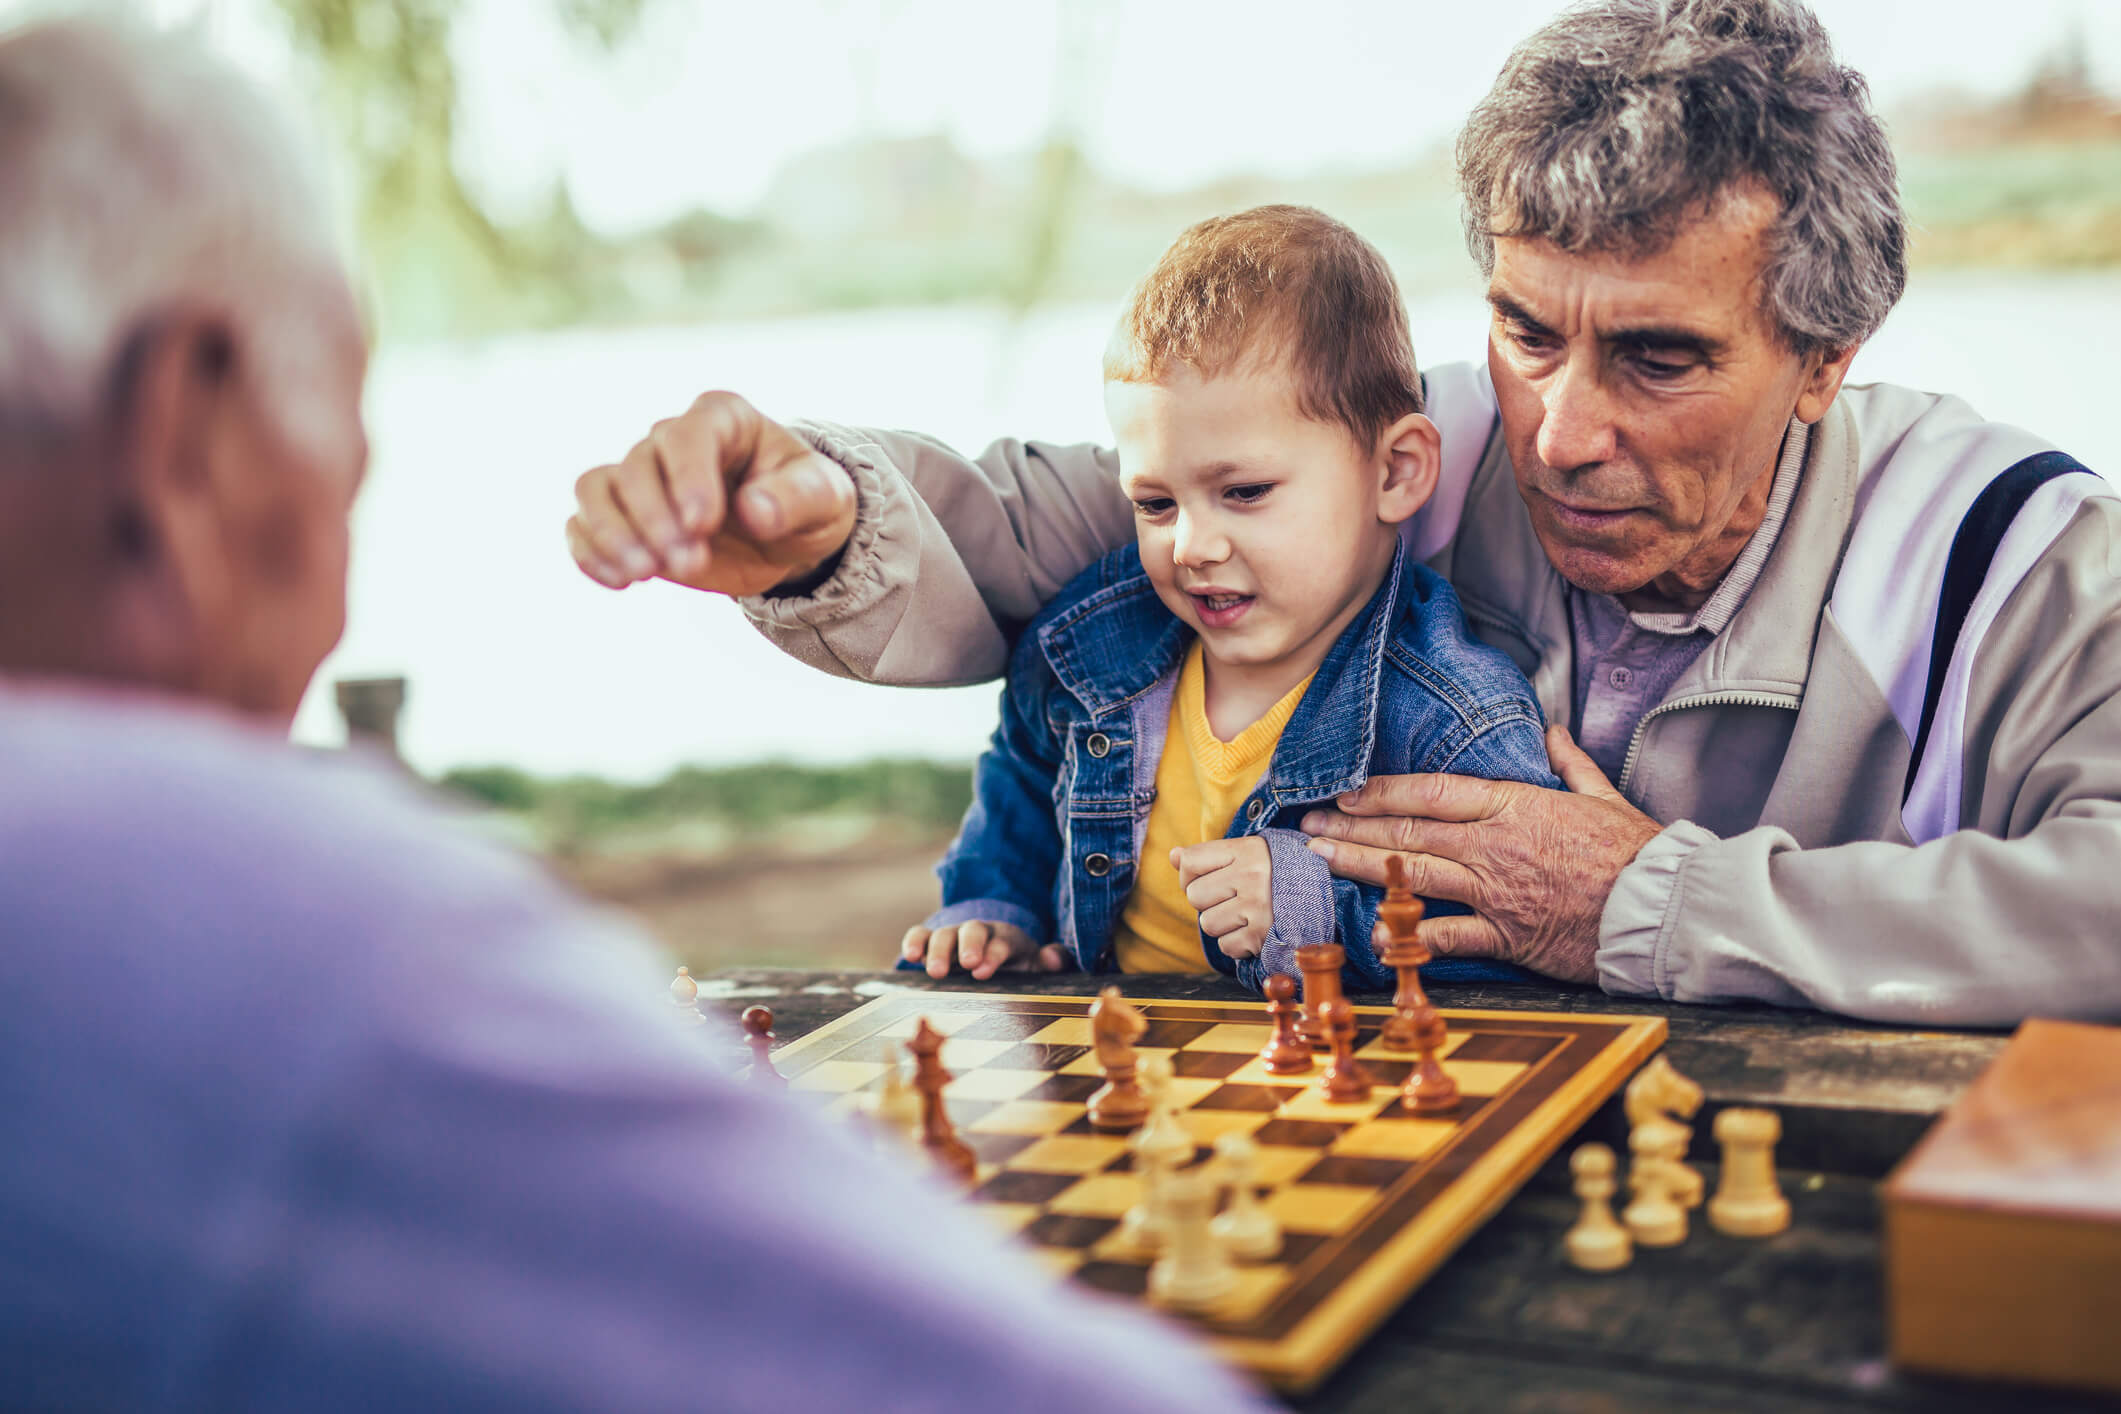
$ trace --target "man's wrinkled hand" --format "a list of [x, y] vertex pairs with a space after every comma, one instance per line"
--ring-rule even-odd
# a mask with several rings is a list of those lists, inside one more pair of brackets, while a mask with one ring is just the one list
[[1065, 952], [1057, 943], [1041, 946], [1022, 929], [1007, 923], [975, 920], [931, 929], [919, 925], [908, 930], [902, 941], [902, 958], [925, 969], [931, 977], [942, 980], [955, 968], [963, 970], [975, 980], [987, 980], [1001, 970], [1064, 971], [1069, 965]]
[[1180, 875], [1189, 905], [1199, 913], [1200, 929], [1215, 940], [1222, 952], [1233, 958], [1258, 956], [1273, 926], [1271, 858], [1266, 841], [1254, 835], [1235, 839], [1219, 839], [1173, 849], [1169, 859]]
[[617, 464], [592, 468], [576, 481], [577, 508], [565, 526], [569, 549], [584, 575], [617, 590], [653, 577], [732, 596], [754, 595], [812, 575], [843, 549], [855, 524], [855, 495], [849, 473], [732, 393], [703, 394], [682, 416], [662, 421]]
[[1411, 886], [1421, 895], [1466, 903], [1473, 914], [1423, 919], [1419, 936], [1435, 955], [1502, 959], [1561, 980], [1594, 983], [1601, 914], [1618, 876], [1662, 827], [1622, 797], [1563, 727], [1547, 732], [1549, 760], [1568, 790], [1448, 775], [1382, 776], [1339, 800], [1339, 809], [1309, 812], [1302, 825], [1335, 874], [1371, 884], [1384, 884], [1387, 857], [1402, 855]]

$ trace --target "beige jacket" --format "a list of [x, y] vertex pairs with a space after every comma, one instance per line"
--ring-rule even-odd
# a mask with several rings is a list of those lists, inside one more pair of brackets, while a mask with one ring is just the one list
[[[1739, 613], [1639, 726], [1619, 788], [1666, 828], [1621, 876], [1603, 915], [1597, 965], [1606, 991], [1696, 1002], [1751, 999], [1929, 1024], [2009, 1024], [2030, 1015], [2121, 1018], [2121, 504], [2098, 478], [2078, 472], [2045, 483], [2010, 522], [1948, 662], [1919, 770], [1907, 772], [1930, 681], [1930, 648], [1951, 542], [1976, 497], [2002, 470], [2050, 447], [2028, 433], [1983, 421], [1959, 400], [1880, 385], [1846, 388], [1810, 436], [1800, 486], [1773, 551]], [[837, 572], [810, 596], [746, 600], [746, 609], [777, 644], [826, 670], [881, 681], [935, 685], [983, 680], [1001, 672], [1009, 632], [1095, 556], [1133, 534], [1110, 451], [999, 441], [974, 462], [927, 438], [811, 424], [804, 433], [854, 474], [861, 502], [857, 528]], [[1568, 724], [1573, 652], [1564, 589], [1533, 535], [1500, 439], [1485, 370], [1459, 365], [1425, 375], [1447, 460], [1439, 493], [1407, 531], [1417, 551], [1455, 584], [1476, 631], [1519, 661], [1551, 719]]]

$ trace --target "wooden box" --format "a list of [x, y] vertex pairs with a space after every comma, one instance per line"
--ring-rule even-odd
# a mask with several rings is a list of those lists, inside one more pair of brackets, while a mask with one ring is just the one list
[[1993, 1064], [1944, 1115], [1886, 1181], [1884, 1192], [1889, 1340], [1893, 1361], [1909, 1369], [1955, 1375], [2121, 1390], [2121, 1028], [2036, 1020], [2026, 1022]]

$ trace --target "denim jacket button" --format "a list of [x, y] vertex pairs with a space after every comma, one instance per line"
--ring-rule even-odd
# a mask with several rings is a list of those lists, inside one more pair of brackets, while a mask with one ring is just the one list
[[1083, 863], [1085, 871], [1092, 877], [1099, 878], [1106, 876], [1110, 870], [1112, 861], [1109, 856], [1101, 852], [1092, 852], [1085, 857]]
[[1093, 758], [1104, 758], [1108, 753], [1111, 745], [1109, 737], [1103, 733], [1099, 732], [1090, 734], [1085, 742], [1085, 748]]
[[1263, 799], [1255, 798], [1248, 805], [1246, 809], [1246, 816], [1249, 821], [1255, 823], [1260, 820], [1265, 812], [1265, 803]]

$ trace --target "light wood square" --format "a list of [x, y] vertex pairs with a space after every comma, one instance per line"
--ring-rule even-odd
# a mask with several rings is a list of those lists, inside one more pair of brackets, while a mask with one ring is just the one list
[[1201, 1036], [1187, 1043], [1186, 1049], [1192, 1050], [1241, 1053], [1261, 1051], [1274, 1034], [1273, 1026], [1232, 1023], [1218, 1023]]
[[1051, 1134], [1010, 1157], [1006, 1166], [1011, 1169], [1053, 1173], [1092, 1173], [1101, 1170], [1127, 1151], [1124, 1138], [1098, 1135], [1075, 1135]]
[[1085, 1106], [1079, 1103], [1014, 1099], [964, 1126], [970, 1132], [1022, 1135], [1051, 1135], [1085, 1113]]
[[[1403, 1049], [1386, 1046], [1381, 1039], [1373, 1038], [1370, 1042], [1356, 1049], [1355, 1053], [1358, 1058], [1371, 1058], [1411, 1062], [1418, 1060], [1419, 1051], [1411, 1048]], [[1447, 1046], [1456, 1043], [1447, 1041]]]
[[962, 1038], [953, 1038], [946, 1041], [940, 1051], [940, 1063], [963, 1079], [965, 1073], [987, 1065], [1001, 1055], [1015, 1047], [1016, 1043], [1012, 1041]]
[[1442, 1062], [1443, 1068], [1458, 1084], [1464, 1095], [1491, 1097], [1499, 1094], [1527, 1068], [1525, 1063], [1498, 1061], [1454, 1061], [1447, 1058]]
[[[1102, 1076], [1104, 1072], [1093, 1050], [1061, 1067], [1059, 1073], [1098, 1076]], [[1152, 1055], [1173, 1056], [1176, 1048], [1145, 1048], [1137, 1048], [1137, 1062]], [[1085, 1042], [1057, 1043], [1058, 1044], [1089, 1044]]]
[[975, 1068], [958, 1075], [944, 1090], [946, 1099], [998, 1101], [1013, 1100], [1044, 1083], [1049, 1077], [1041, 1071]]
[[1047, 1205], [1050, 1211], [1078, 1215], [1118, 1218], [1141, 1200], [1141, 1185], [1136, 1175], [1129, 1173], [1098, 1173], [1085, 1178], [1060, 1194]]
[[1216, 1306], [1214, 1313], [1220, 1319], [1246, 1321], [1258, 1316], [1288, 1283], [1291, 1273], [1288, 1267], [1272, 1264], [1255, 1266], [1239, 1266], [1239, 1284], [1232, 1294]]
[[925, 1015], [934, 1029], [946, 1036], [975, 1023], [988, 1013], [982, 1010], [970, 1009], [953, 1011], [944, 1009], [948, 1003], [938, 1003], [937, 1008], [924, 1013], [905, 1016], [891, 1023], [877, 1034], [894, 1038], [910, 1038], [916, 1034], [921, 1016]]
[[1374, 1117], [1397, 1097], [1396, 1087], [1374, 1086], [1368, 1099], [1342, 1103], [1329, 1101], [1321, 1087], [1315, 1083], [1295, 1093], [1283, 1103], [1277, 1113], [1282, 1118], [1350, 1123], [1358, 1122]]
[[879, 1062], [840, 1060], [822, 1061], [794, 1076], [789, 1083], [795, 1090], [843, 1093], [857, 1090], [885, 1073], [887, 1066]]
[[1375, 1203], [1381, 1193], [1378, 1189], [1343, 1185], [1298, 1183], [1273, 1191], [1266, 1199], [1266, 1207], [1286, 1231], [1316, 1234], [1333, 1234], [1345, 1230]]
[[1419, 1119], [1380, 1119], [1361, 1126], [1340, 1136], [1331, 1147], [1332, 1154], [1414, 1160], [1425, 1157], [1448, 1140], [1457, 1125], [1447, 1121]]
[[1278, 1074], [1270, 1070], [1256, 1056], [1226, 1078], [1226, 1083], [1282, 1086], [1299, 1089], [1308, 1084], [1315, 1083], [1323, 1068], [1323, 1062], [1316, 1063], [1311, 1070], [1292, 1074]]
[[1229, 1133], [1252, 1133], [1273, 1117], [1270, 1113], [1251, 1111], [1215, 1110], [1193, 1108], [1181, 1111], [1180, 1120], [1198, 1145], [1209, 1146], [1221, 1135]]
[[1050, 1247], [1033, 1245], [1031, 1251], [1036, 1260], [1055, 1273], [1064, 1276], [1073, 1274], [1084, 1262], [1086, 1254], [1079, 1249]]
[[1043, 1213], [1043, 1208], [1035, 1204], [999, 1203], [979, 1203], [974, 1206], [984, 1219], [990, 1222], [1000, 1231], [1011, 1234], [1017, 1233]]
[[1090, 1021], [1087, 1016], [1057, 1018], [1028, 1038], [1029, 1043], [1055, 1045], [1092, 1045], [1094, 1040]]
[[1124, 1223], [1106, 1234], [1087, 1249], [1087, 1257], [1095, 1260], [1146, 1265], [1154, 1262], [1158, 1256], [1157, 1248], [1137, 1246], [1129, 1239]]
[[1323, 1155], [1323, 1150], [1311, 1147], [1259, 1145], [1254, 1168], [1255, 1185], [1277, 1187], [1291, 1183], [1318, 1162]]

